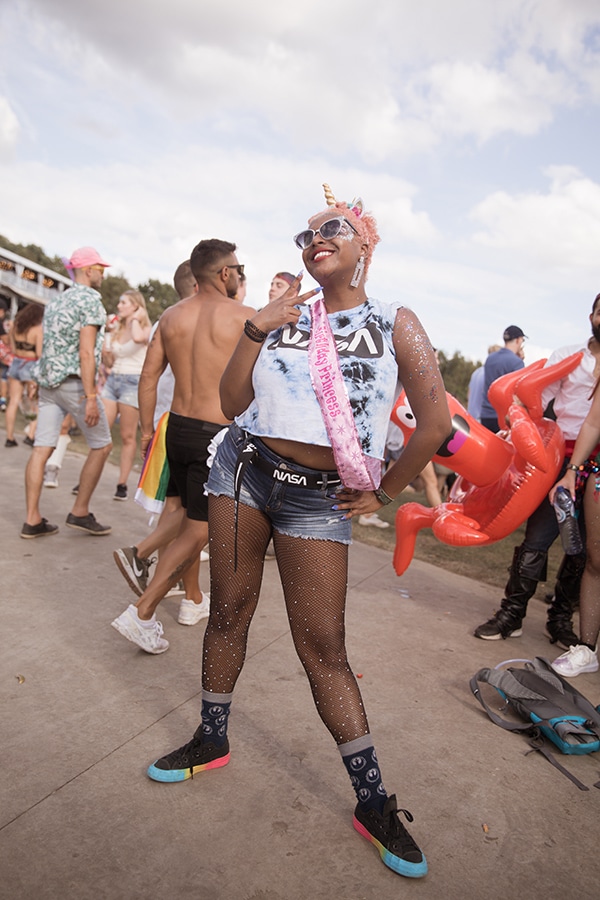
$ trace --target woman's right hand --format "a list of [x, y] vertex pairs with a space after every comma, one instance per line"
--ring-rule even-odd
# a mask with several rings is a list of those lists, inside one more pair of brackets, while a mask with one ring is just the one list
[[301, 282], [302, 275], [298, 275], [294, 280], [286, 292], [279, 298], [269, 303], [255, 314], [252, 321], [260, 330], [267, 333], [286, 324], [295, 324], [299, 319], [301, 312], [299, 307], [318, 293], [322, 289], [318, 287], [299, 296], [295, 293]]
[[576, 482], [575, 473], [573, 470], [567, 470], [563, 478], [556, 483], [550, 491], [548, 495], [548, 499], [553, 505], [556, 492], [559, 487], [562, 487], [569, 491], [572, 498], [575, 502], [575, 480]]

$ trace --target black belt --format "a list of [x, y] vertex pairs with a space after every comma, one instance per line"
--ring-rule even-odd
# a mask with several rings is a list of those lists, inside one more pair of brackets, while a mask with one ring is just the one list
[[[313, 475], [303, 472], [295, 471], [293, 467], [283, 462], [277, 465], [262, 457], [254, 447], [254, 455], [247, 461], [263, 472], [271, 477], [277, 482], [310, 489], [318, 489], [324, 487], [341, 485], [342, 481], [337, 472], [319, 472]], [[248, 447], [253, 447], [251, 443]]]
[[237, 543], [239, 499], [246, 467], [251, 464], [264, 473], [272, 477], [273, 481], [280, 483], [314, 490], [342, 484], [342, 480], [336, 471], [328, 472], [317, 472], [313, 475], [305, 472], [294, 471], [294, 467], [282, 462], [277, 465], [262, 457], [254, 444], [250, 442], [243, 446], [237, 457], [234, 478], [234, 502], [235, 506], [234, 519], [234, 571], [237, 571]]
[[75, 374], [68, 374], [64, 380], [76, 380], [80, 381], [81, 377], [79, 375]]

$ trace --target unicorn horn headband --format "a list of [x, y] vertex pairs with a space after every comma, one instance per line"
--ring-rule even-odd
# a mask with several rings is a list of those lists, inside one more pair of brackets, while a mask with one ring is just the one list
[[[359, 218], [363, 215], [363, 203], [361, 198], [355, 198], [351, 203], [347, 203], [346, 206]], [[328, 206], [332, 207], [336, 205], [336, 199], [329, 185], [324, 182], [323, 187], [326, 201]]]

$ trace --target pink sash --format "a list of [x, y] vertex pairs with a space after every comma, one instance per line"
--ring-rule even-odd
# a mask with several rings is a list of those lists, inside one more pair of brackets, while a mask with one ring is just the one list
[[310, 375], [330, 441], [336, 465], [344, 486], [361, 491], [372, 491], [380, 485], [382, 471], [381, 460], [365, 455], [362, 450], [345, 384], [340, 370], [337, 350], [323, 299], [319, 299], [310, 306], [312, 320], [308, 351]]

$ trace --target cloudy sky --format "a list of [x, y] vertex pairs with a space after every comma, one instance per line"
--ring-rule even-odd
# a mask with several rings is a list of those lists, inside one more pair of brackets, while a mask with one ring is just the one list
[[376, 0], [230, 1], [221, 4], [194, 0], [5, 0], [0, 5], [0, 232], [15, 242], [38, 243], [50, 254], [69, 255], [76, 246], [92, 244], [134, 284], [152, 277], [166, 281], [200, 238], [219, 237], [235, 241], [248, 273], [248, 303], [262, 306], [274, 271], [300, 269], [300, 255], [290, 239], [324, 203], [321, 184], [328, 181], [337, 196], [349, 200], [359, 194], [378, 220], [381, 237], [371, 269], [368, 291], [381, 299], [401, 298], [420, 315], [435, 346], [479, 360], [508, 324], [519, 324], [529, 337], [526, 362], [588, 335], [587, 315], [600, 285], [600, 2], [596, 0]]

